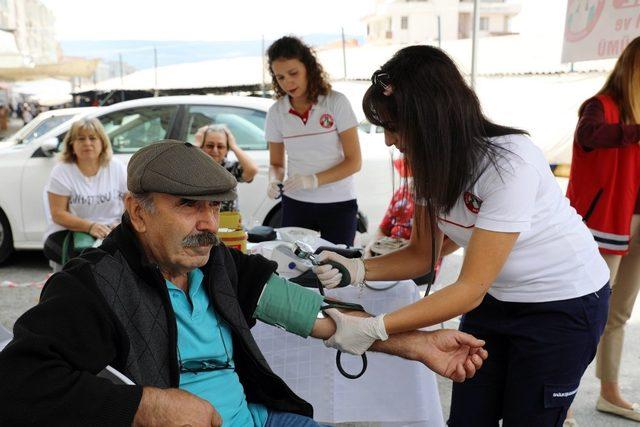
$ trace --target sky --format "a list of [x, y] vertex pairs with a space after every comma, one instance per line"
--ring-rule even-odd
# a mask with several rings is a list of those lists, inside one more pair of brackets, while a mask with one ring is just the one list
[[[40, 0], [55, 14], [57, 39], [61, 41], [74, 40], [164, 40], [203, 41], [257, 40], [264, 36], [268, 41], [286, 34], [340, 33], [341, 26], [348, 35], [364, 37], [367, 29], [361, 18], [374, 12], [375, 0], [132, 0]], [[551, 28], [562, 31], [566, 9], [567, 0], [506, 0], [522, 4], [522, 12], [513, 19], [513, 31], [547, 31]]]
[[57, 39], [61, 41], [72, 40], [173, 40], [196, 41], [257, 40], [263, 36], [267, 39], [273, 39], [289, 33], [301, 35], [317, 33], [339, 33], [342, 26], [345, 33], [354, 36], [365, 36], [366, 26], [360, 19], [374, 10], [374, 0], [192, 0], [169, 1], [165, 0], [40, 0], [55, 14]]

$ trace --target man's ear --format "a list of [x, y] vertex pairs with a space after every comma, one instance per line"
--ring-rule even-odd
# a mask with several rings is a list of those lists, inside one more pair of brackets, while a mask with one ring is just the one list
[[135, 231], [139, 233], [144, 233], [146, 230], [146, 226], [145, 222], [146, 212], [140, 203], [128, 192], [124, 199], [125, 208], [129, 216], [132, 225]]

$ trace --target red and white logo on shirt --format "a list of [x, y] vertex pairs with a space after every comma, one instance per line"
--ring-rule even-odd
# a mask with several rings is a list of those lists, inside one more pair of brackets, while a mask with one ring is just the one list
[[331, 128], [334, 124], [334, 119], [332, 115], [327, 113], [324, 113], [320, 118], [319, 122], [322, 127], [327, 129]]
[[481, 206], [482, 202], [478, 197], [469, 192], [465, 192], [463, 198], [464, 202], [466, 206], [472, 213], [476, 214], [478, 213]]

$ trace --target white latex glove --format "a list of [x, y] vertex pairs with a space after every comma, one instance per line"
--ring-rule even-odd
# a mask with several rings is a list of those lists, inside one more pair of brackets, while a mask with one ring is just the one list
[[[350, 259], [342, 256], [334, 252], [328, 251], [323, 251], [315, 258], [321, 263], [330, 260], [338, 262], [346, 268], [349, 273], [351, 280], [349, 284], [359, 284], [364, 282], [365, 276], [365, 268], [363, 260], [359, 258]], [[324, 264], [313, 267], [313, 271], [318, 277], [323, 286], [330, 289], [338, 286], [342, 278], [342, 274], [330, 264]]]
[[293, 192], [302, 189], [310, 190], [318, 187], [318, 180], [316, 174], [310, 175], [295, 175], [289, 178], [284, 181], [284, 192]]
[[334, 335], [324, 342], [327, 347], [331, 347], [341, 351], [356, 355], [361, 355], [377, 340], [388, 340], [388, 335], [383, 322], [384, 314], [373, 317], [366, 318], [346, 315], [335, 309], [327, 309], [325, 312], [335, 321], [337, 330]]
[[270, 182], [267, 189], [267, 193], [268, 197], [275, 200], [279, 197], [281, 193], [281, 189], [278, 185], [282, 185], [282, 181], [275, 180]]

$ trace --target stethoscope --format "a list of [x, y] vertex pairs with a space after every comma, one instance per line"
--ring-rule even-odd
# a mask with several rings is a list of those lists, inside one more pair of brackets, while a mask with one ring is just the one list
[[[294, 244], [294, 254], [298, 257], [309, 261], [316, 266], [326, 264], [330, 264], [340, 272], [342, 276], [339, 286], [345, 286], [351, 283], [350, 275], [346, 267], [339, 263], [334, 261], [328, 261], [321, 263], [316, 257], [312, 248], [307, 244], [297, 240]], [[342, 366], [341, 359], [342, 352], [338, 350], [336, 356], [336, 365], [339, 372], [345, 377], [349, 379], [356, 379], [362, 376], [366, 370], [368, 365], [367, 360], [366, 353], [361, 354], [362, 362], [362, 368], [360, 372], [356, 374], [351, 374], [345, 371]], [[365, 312], [364, 308], [359, 304], [335, 301], [327, 300], [325, 297], [324, 301], [326, 305], [320, 308], [322, 312], [330, 308], [353, 310]], [[324, 288], [320, 280], [317, 280], [319, 293], [324, 297]]]

